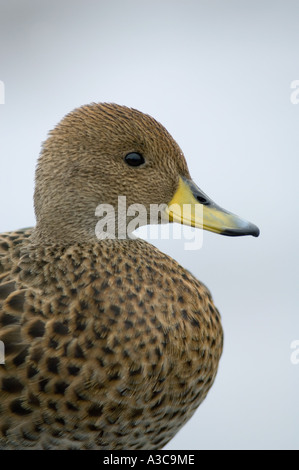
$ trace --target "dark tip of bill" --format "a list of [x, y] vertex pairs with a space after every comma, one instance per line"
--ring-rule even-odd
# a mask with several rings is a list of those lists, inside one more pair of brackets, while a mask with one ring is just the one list
[[259, 237], [260, 233], [260, 230], [256, 225], [252, 233], [252, 235], [255, 237]]
[[258, 227], [252, 224], [249, 224], [251, 225], [247, 228], [241, 229], [226, 229], [220, 233], [222, 235], [234, 237], [241, 236], [253, 235], [251, 236], [257, 237], [260, 235], [260, 231]]

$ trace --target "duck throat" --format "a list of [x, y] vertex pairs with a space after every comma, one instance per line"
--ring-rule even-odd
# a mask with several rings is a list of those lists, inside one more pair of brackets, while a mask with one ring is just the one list
[[140, 227], [151, 224], [158, 224], [170, 222], [166, 212], [167, 204], [150, 204], [146, 206], [139, 203], [127, 204], [126, 196], [118, 196], [118, 201], [116, 207], [109, 204], [100, 204], [96, 209], [95, 214], [99, 219], [96, 225], [95, 230], [96, 237], [101, 240], [104, 239], [117, 239], [121, 240], [126, 239], [132, 239], [136, 238], [133, 232]]
[[166, 223], [169, 221], [164, 208], [168, 207], [164, 204], [153, 204], [148, 207], [141, 204], [135, 204], [127, 205], [126, 196], [118, 196], [118, 203], [113, 205], [104, 203], [92, 208], [89, 210], [78, 210], [74, 211], [69, 208], [62, 210], [49, 211], [44, 211], [40, 217], [37, 217], [37, 224], [32, 235], [32, 241], [36, 244], [54, 244], [67, 245], [79, 243], [89, 243], [107, 239], [116, 240], [135, 239], [133, 232], [138, 228], [145, 225]]

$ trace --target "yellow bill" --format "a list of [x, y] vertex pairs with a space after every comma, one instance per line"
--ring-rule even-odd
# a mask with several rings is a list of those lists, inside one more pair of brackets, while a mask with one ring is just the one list
[[183, 177], [180, 177], [179, 185], [177, 190], [167, 207], [166, 211], [169, 217], [170, 222], [176, 222], [200, 228], [223, 235], [232, 236], [238, 236], [251, 235], [258, 238], [260, 232], [257, 226], [223, 209], [217, 205], [195, 185], [193, 181]]

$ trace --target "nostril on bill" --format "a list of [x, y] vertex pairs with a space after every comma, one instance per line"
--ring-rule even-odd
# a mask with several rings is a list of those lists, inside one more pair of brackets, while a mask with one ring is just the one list
[[198, 202], [204, 205], [208, 205], [209, 203], [209, 202], [205, 197], [200, 195], [196, 195], [196, 198]]

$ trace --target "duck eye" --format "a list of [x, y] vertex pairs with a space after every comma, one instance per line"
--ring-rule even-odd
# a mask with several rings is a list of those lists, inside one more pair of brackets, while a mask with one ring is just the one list
[[134, 167], [142, 165], [145, 161], [144, 157], [141, 154], [133, 152], [128, 154], [127, 154], [125, 158], [125, 162], [129, 165]]

